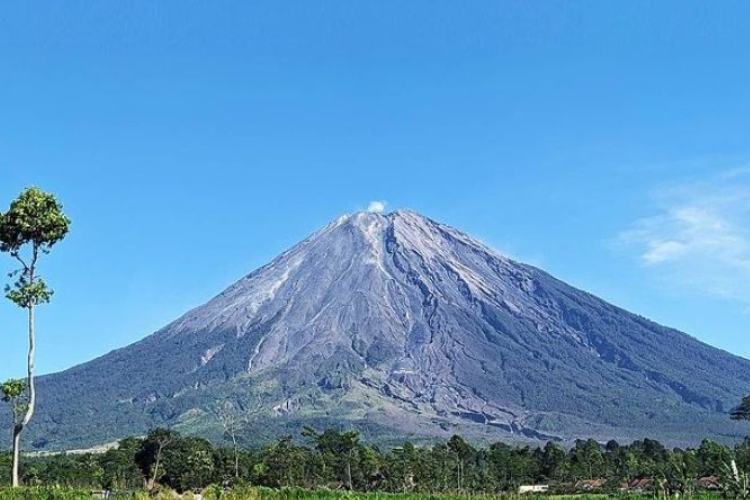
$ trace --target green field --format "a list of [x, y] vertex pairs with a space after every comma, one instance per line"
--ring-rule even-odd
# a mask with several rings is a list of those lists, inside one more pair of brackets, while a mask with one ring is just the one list
[[[240, 487], [229, 491], [218, 487], [208, 487], [201, 494], [205, 500], [467, 500], [471, 499], [504, 500], [562, 500], [566, 499], [585, 500], [592, 500], [608, 498], [623, 500], [643, 500], [659, 498], [658, 496], [641, 494], [617, 494], [547, 495], [487, 495], [463, 494], [390, 493], [379, 493], [347, 492], [324, 490], [313, 491], [294, 488], [273, 489], [269, 488]], [[101, 497], [91, 490], [41, 487], [39, 488], [0, 488], [0, 500], [89, 500]], [[114, 493], [110, 498], [116, 500], [132, 499], [137, 500], [195, 500], [197, 495], [190, 493], [178, 495], [171, 490], [163, 489], [152, 493], [142, 490], [130, 492]], [[717, 494], [701, 493], [688, 497], [697, 500], [718, 500], [726, 498]]]

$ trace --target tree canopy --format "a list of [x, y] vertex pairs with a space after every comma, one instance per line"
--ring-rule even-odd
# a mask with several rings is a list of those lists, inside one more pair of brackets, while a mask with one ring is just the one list
[[24, 191], [17, 199], [12, 202], [7, 212], [0, 214], [0, 251], [8, 253], [22, 266], [12, 274], [18, 278], [13, 286], [6, 286], [6, 294], [9, 299], [20, 307], [26, 308], [50, 301], [52, 292], [41, 278], [35, 275], [35, 269], [40, 253], [48, 253], [51, 248], [65, 237], [69, 230], [70, 221], [62, 211], [62, 207], [52, 195], [32, 186]]
[[[145, 437], [122, 439], [118, 447], [98, 455], [64, 455], [26, 459], [22, 470], [25, 483], [122, 490], [141, 488], [156, 476], [156, 483], [182, 491], [199, 490], [211, 484], [246, 482], [259, 486], [346, 489], [361, 491], [439, 493], [456, 492], [490, 494], [512, 491], [522, 484], [556, 484], [562, 493], [583, 481], [594, 480], [601, 491], [612, 491], [631, 481], [646, 479], [675, 493], [689, 494], [701, 478], [725, 475], [727, 459], [735, 458], [741, 470], [750, 469], [750, 439], [733, 448], [706, 439], [697, 449], [669, 449], [655, 440], [638, 441], [625, 445], [612, 441], [604, 445], [592, 440], [581, 440], [568, 450], [553, 441], [542, 447], [516, 446], [501, 442], [478, 448], [458, 436], [431, 446], [417, 446], [409, 442], [388, 451], [363, 442], [356, 431], [327, 430], [323, 432], [307, 430], [299, 441], [288, 435], [262, 448], [239, 451], [239, 475], [236, 470], [233, 449], [216, 447], [202, 438], [186, 436], [164, 429], [155, 429]], [[0, 484], [8, 478], [0, 474]], [[0, 454], [0, 465], [7, 459]]]

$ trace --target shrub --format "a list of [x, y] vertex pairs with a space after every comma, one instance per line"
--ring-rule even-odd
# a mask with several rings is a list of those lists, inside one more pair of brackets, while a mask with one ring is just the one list
[[90, 491], [74, 489], [60, 488], [30, 487], [32, 488], [0, 488], [0, 500], [91, 500], [92, 496]]

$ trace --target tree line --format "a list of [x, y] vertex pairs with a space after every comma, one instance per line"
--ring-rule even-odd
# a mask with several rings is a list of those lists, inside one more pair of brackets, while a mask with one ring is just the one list
[[[132, 437], [120, 441], [118, 447], [99, 454], [63, 455], [25, 458], [20, 471], [23, 484], [118, 490], [130, 490], [161, 485], [180, 491], [198, 491], [212, 484], [248, 483], [268, 487], [330, 488], [363, 491], [500, 493], [514, 490], [521, 484], [557, 484], [560, 488], [571, 487], [579, 480], [600, 479], [597, 489], [614, 490], [635, 479], [648, 478], [671, 491], [690, 494], [699, 479], [713, 476], [731, 482], [733, 460], [740, 471], [750, 471], [750, 437], [733, 448], [706, 439], [695, 449], [669, 449], [657, 441], [648, 439], [625, 445], [612, 441], [604, 445], [592, 440], [579, 440], [569, 450], [551, 442], [539, 447], [513, 446], [500, 442], [484, 447], [474, 447], [459, 435], [430, 447], [421, 447], [407, 442], [398, 448], [385, 449], [362, 442], [357, 431], [326, 430], [320, 433], [308, 428], [298, 439], [286, 437], [262, 448], [249, 450], [215, 446], [203, 438], [183, 435], [171, 430], [155, 429], [143, 438]], [[0, 483], [9, 483], [10, 455], [0, 455]]]

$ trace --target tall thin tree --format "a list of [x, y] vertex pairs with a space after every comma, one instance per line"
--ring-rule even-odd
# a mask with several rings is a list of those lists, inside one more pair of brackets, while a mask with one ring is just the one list
[[35, 327], [35, 309], [37, 305], [49, 302], [53, 292], [39, 275], [38, 270], [39, 259], [68, 234], [70, 220], [66, 217], [54, 196], [39, 189], [34, 187], [26, 189], [11, 205], [7, 212], [0, 214], [0, 251], [7, 253], [21, 266], [9, 276], [15, 278], [15, 282], [5, 288], [7, 298], [20, 307], [27, 311], [28, 331], [28, 342], [26, 388], [26, 401], [23, 416], [14, 423], [13, 434], [13, 450], [12, 483], [14, 487], [20, 485], [19, 474], [21, 435], [31, 420], [36, 406], [35, 367], [36, 336]]
[[239, 434], [242, 430], [243, 426], [247, 424], [247, 417], [240, 408], [232, 402], [226, 401], [214, 405], [211, 410], [223, 429], [224, 437], [232, 443], [234, 466], [234, 476], [236, 480], [240, 477], [239, 464]]

